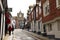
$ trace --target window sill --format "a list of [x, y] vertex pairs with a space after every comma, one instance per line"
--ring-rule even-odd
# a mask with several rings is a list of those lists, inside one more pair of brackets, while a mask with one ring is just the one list
[[60, 9], [60, 5], [55, 8]]

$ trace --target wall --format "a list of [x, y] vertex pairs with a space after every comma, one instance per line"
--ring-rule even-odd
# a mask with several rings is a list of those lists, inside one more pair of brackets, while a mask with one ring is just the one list
[[56, 27], [55, 32], [55, 38], [60, 38], [60, 30], [58, 30], [58, 25], [60, 29], [60, 20], [58, 21], [57, 22], [57, 26], [55, 25], [56, 26], [55, 29]]

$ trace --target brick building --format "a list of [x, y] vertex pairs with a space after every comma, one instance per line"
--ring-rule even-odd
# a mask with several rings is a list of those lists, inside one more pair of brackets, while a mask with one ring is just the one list
[[35, 4], [32, 8], [31, 6], [31, 12], [30, 10], [29, 15], [30, 19], [29, 17], [31, 26], [31, 31], [38, 33], [44, 34], [48, 34], [46, 35], [50, 38], [55, 38], [59, 39], [60, 37], [60, 30], [59, 32], [60, 28], [60, 24], [59, 26], [60, 22], [60, 0], [36, 0], [36, 6]]
[[18, 27], [20, 28], [24, 28], [24, 18], [25, 20], [24, 15], [21, 11], [18, 13], [17, 12], [18, 22]]
[[[29, 9], [30, 11], [28, 12], [29, 15], [28, 15], [30, 18], [29, 19], [31, 20], [29, 21], [31, 25], [31, 31], [36, 32], [36, 33], [40, 33], [40, 27], [41, 27], [41, 24], [40, 23], [41, 23], [41, 16], [40, 15], [41, 15], [41, 6], [39, 6], [38, 4], [36, 4], [32, 6], [29, 6], [30, 9]], [[42, 5], [40, 4], [40, 5]], [[40, 3], [40, 2], [39, 2]]]
[[15, 28], [18, 28], [18, 18], [19, 17], [15, 16], [12, 18], [14, 19], [16, 23], [15, 24]]
[[56, 38], [58, 38], [59, 40], [60, 36], [60, 30], [59, 32], [60, 28], [60, 24], [59, 26], [60, 22], [60, 8], [59, 10], [60, 6], [60, 0], [41, 0], [42, 15], [44, 16], [42, 16], [43, 28], [43, 32], [46, 33], [48, 34], [46, 35]]

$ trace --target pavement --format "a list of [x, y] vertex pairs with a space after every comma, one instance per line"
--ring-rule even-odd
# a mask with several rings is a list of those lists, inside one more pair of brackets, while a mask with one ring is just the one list
[[54, 39], [50, 39], [47, 37], [40, 35], [39, 35], [35, 33], [24, 30], [23, 30], [26, 34], [30, 34], [28, 35], [30, 36], [37, 40], [56, 40]]
[[37, 40], [49, 40], [49, 38], [45, 37], [44, 37], [41, 35], [39, 35], [35, 33], [24, 30], [23, 30], [26, 34], [30, 34], [28, 35], [30, 36]]
[[4, 38], [3, 40], [49, 40], [49, 39], [40, 35], [34, 34], [36, 33], [29, 32], [25, 30], [19, 29], [15, 29], [12, 35], [12, 32], [11, 35], [7, 34]]
[[11, 32], [11, 35], [7, 34], [4, 38], [3, 40], [12, 40], [13, 38], [13, 34]]
[[25, 33], [24, 33], [22, 29], [15, 29], [12, 35], [12, 32], [11, 35], [9, 35], [7, 34], [4, 38], [3, 40], [35, 40], [35, 39], [29, 36]]
[[14, 35], [13, 40], [33, 40], [35, 39], [29, 36], [25, 33], [24, 33], [22, 29], [17, 29], [14, 31]]

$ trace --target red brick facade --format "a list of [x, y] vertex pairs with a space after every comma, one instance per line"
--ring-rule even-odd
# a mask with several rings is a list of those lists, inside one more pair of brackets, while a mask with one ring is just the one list
[[[44, 22], [42, 23], [47, 22], [51, 20], [55, 19], [55, 18], [60, 16], [60, 9], [57, 9], [56, 6], [56, 0], [49, 0], [49, 4], [50, 10], [49, 11], [49, 15], [45, 16], [46, 17], [42, 16], [43, 18], [42, 21]], [[43, 16], [43, 5], [45, 1], [46, 0], [41, 0], [41, 3], [42, 7], [41, 5], [42, 9], [42, 14]]]
[[[46, 16], [43, 15], [43, 4], [47, 1], [45, 0], [41, 0], [41, 13], [37, 12], [39, 13], [36, 12], [36, 20], [39, 20], [42, 16], [42, 22], [44, 23], [52, 20], [56, 18], [56, 17], [60, 17], [60, 8], [59, 10], [56, 6], [56, 0], [49, 0], [49, 14]], [[35, 6], [31, 12], [30, 14], [31, 18], [30, 16], [30, 21], [34, 20], [34, 18], [32, 18], [34, 14], [34, 13], [32, 15], [32, 11], [33, 12], [35, 11], [37, 6]], [[40, 12], [39, 8], [38, 9]], [[37, 17], [37, 15], [38, 15], [38, 16]]]

